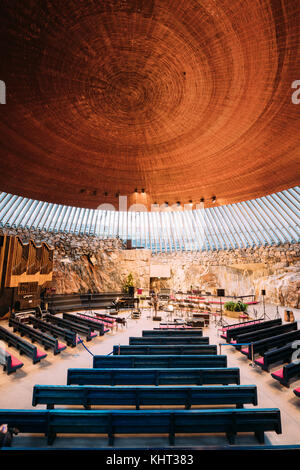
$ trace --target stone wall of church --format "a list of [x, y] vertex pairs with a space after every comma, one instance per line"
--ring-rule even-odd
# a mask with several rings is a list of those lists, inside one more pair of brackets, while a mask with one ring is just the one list
[[52, 286], [57, 293], [121, 291], [128, 274], [132, 273], [135, 285], [147, 291], [150, 286], [150, 264], [170, 265], [170, 278], [155, 279], [153, 285], [184, 291], [198, 288], [206, 292], [215, 293], [217, 288], [224, 288], [227, 295], [244, 295], [255, 294], [259, 299], [262, 288], [266, 290], [265, 301], [294, 308], [300, 308], [300, 244], [289, 244], [240, 250], [189, 253], [153, 254], [148, 250], [126, 250], [121, 240], [115, 239], [102, 240], [92, 236], [79, 236], [68, 234], [57, 234], [46, 232], [24, 230], [2, 229], [0, 232], [12, 235], [19, 235], [24, 240], [31, 238], [38, 242], [43, 240], [55, 248], [53, 277]]

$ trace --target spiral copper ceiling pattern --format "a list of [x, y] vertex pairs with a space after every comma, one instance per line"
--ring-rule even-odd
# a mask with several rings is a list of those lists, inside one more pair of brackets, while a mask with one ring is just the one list
[[[154, 203], [199, 202], [203, 197], [209, 206], [212, 195], [217, 197], [217, 204], [226, 204], [261, 196], [299, 184], [299, 123], [300, 107], [292, 103], [292, 82], [300, 78], [300, 0], [54, 0], [41, 2], [36, 0], [17, 1], [3, 0], [1, 4], [3, 57], [0, 64], [0, 79], [5, 81], [7, 89], [7, 104], [0, 106], [1, 167], [0, 176], [0, 190], [47, 201], [94, 208], [104, 202], [117, 203], [117, 194], [130, 196], [129, 202]], [[145, 189], [145, 195], [134, 194], [135, 189]]]

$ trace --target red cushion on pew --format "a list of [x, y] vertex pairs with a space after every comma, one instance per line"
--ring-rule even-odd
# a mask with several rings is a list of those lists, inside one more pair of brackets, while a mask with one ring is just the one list
[[277, 371], [273, 372], [272, 371], [272, 376], [274, 375], [278, 377], [283, 378], [283, 368]]
[[14, 367], [21, 365], [23, 365], [23, 363], [18, 359], [11, 355], [11, 366]]
[[260, 364], [264, 364], [264, 357], [260, 357], [256, 359], [255, 358], [255, 362]]
[[37, 349], [37, 358], [42, 357], [46, 357], [47, 355], [47, 353], [45, 351]]
[[247, 354], [248, 356], [249, 352], [249, 348], [243, 348], [245, 349], [241, 349], [241, 352]]

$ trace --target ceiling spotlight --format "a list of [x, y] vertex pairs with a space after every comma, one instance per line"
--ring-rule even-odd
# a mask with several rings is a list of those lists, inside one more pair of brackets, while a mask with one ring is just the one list
[[216, 196], [213, 196], [211, 200], [212, 200], [212, 203], [215, 203], [216, 201]]
[[166, 201], [165, 200], [165, 205], [168, 206], [168, 202]]
[[203, 203], [205, 199], [202, 197], [200, 200], [201, 203]]
[[189, 203], [192, 204], [192, 200], [189, 200]]
[[108, 196], [108, 193], [106, 192], [103, 193], [105, 194], [103, 195]]
[[138, 189], [136, 187], [134, 192], [137, 193], [138, 191]]
[[177, 203], [177, 206], [180, 206], [180, 201], [177, 201], [176, 205]]
[[141, 192], [144, 193], [145, 191], [144, 187], [143, 189], [142, 187]]

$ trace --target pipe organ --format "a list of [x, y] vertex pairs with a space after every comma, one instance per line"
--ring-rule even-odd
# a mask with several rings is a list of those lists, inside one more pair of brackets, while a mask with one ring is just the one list
[[0, 317], [11, 311], [19, 311], [30, 308], [35, 308], [39, 306], [41, 301], [40, 296], [41, 292], [52, 279], [54, 253], [54, 249], [43, 242], [39, 245], [32, 240], [24, 242], [18, 237], [2, 235], [0, 238]]

